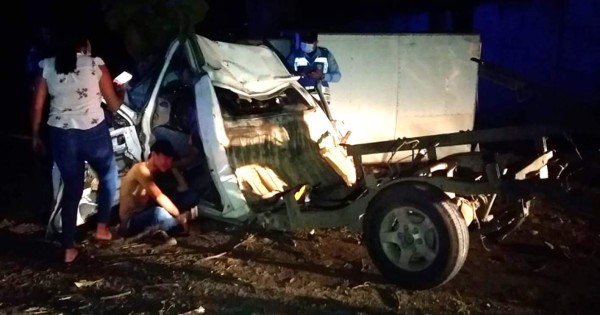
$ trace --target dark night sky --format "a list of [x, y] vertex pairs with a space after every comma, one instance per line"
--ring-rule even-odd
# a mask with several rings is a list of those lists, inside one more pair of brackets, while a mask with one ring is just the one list
[[[307, 5], [298, 0], [283, 1], [277, 0], [206, 0], [210, 8], [205, 21], [196, 26], [198, 32], [213, 39], [224, 40], [248, 36], [274, 35], [283, 30], [301, 29], [313, 25], [322, 32], [369, 32], [480, 33], [483, 41], [484, 57], [506, 66], [555, 89], [567, 85], [572, 97], [585, 96], [581, 102], [596, 102], [600, 98], [594, 90], [600, 91], [600, 85], [592, 72], [600, 73], [600, 37], [593, 33], [600, 34], [600, 23], [589, 20], [600, 13], [600, 5], [594, 0], [556, 0], [486, 1], [480, 0], [452, 1], [393, 1], [383, 0], [361, 1], [345, 1], [343, 11], [335, 1], [325, 0]], [[16, 103], [8, 109], [12, 115], [3, 117], [2, 130], [27, 132], [29, 100], [25, 98], [23, 66], [26, 51], [31, 43], [30, 36], [37, 23], [73, 7], [64, 5], [72, 1], [25, 0], [18, 3], [10, 15], [9, 24], [20, 32], [7, 32], [11, 43], [9, 69], [15, 75], [8, 81]], [[109, 63], [111, 71], [117, 72], [127, 65], [128, 60], [119, 37], [108, 32], [99, 9], [99, 0], [74, 1], [86, 15], [82, 22], [73, 22], [90, 25], [95, 31], [94, 50]], [[500, 109], [500, 104], [512, 96], [490, 97], [490, 105]], [[405, 22], [416, 16], [420, 24]], [[546, 53], [535, 48], [552, 49]], [[62, 5], [50, 6], [51, 2]]]
[[[345, 13], [341, 14], [337, 3], [333, 1], [320, 1], [318, 5], [304, 6], [297, 0], [288, 1], [272, 0], [206, 0], [210, 7], [205, 21], [197, 25], [197, 30], [201, 33], [215, 39], [225, 40], [231, 38], [231, 34], [239, 36], [255, 36], [259, 34], [275, 35], [273, 23], [282, 29], [290, 29], [305, 28], [310, 25], [317, 25], [322, 31], [336, 31], [336, 25], [340, 25], [340, 21], [354, 19], [357, 15], [373, 17], [388, 15], [394, 12], [404, 12], [408, 10], [438, 8], [440, 1], [407, 1], [420, 4], [412, 9], [406, 4], [401, 6], [391, 5], [389, 1], [378, 0], [370, 1], [367, 7], [364, 1], [346, 1]], [[9, 52], [8, 65], [9, 72], [14, 74], [9, 81], [11, 99], [17, 100], [17, 105], [9, 108], [10, 118], [4, 116], [0, 129], [4, 132], [21, 133], [28, 131], [27, 120], [29, 102], [24, 84], [26, 78], [24, 71], [26, 52], [32, 43], [32, 37], [38, 26], [49, 21], [65, 21], [78, 27], [86, 26], [93, 30], [95, 51], [106, 60], [112, 71], [116, 72], [127, 66], [128, 57], [123, 48], [121, 40], [117, 35], [109, 32], [101, 15], [99, 1], [95, 0], [84, 1], [64, 0], [24, 0], [16, 3], [8, 18], [10, 29], [20, 30], [8, 32], [11, 45]], [[266, 2], [276, 13], [266, 11], [260, 6]], [[82, 12], [80, 19], [74, 19], [73, 12]], [[248, 17], [248, 12], [255, 14]]]

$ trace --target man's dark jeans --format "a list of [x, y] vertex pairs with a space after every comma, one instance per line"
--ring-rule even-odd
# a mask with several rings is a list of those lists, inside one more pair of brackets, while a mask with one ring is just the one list
[[[154, 202], [153, 202], [143, 210], [132, 215], [127, 221], [123, 222], [125, 235], [134, 235], [142, 232], [148, 228], [156, 227], [167, 232], [176, 232], [178, 228], [180, 228], [178, 220], [174, 217], [165, 209]], [[188, 211], [188, 210], [197, 205], [200, 199], [200, 195], [197, 191], [191, 190], [175, 193], [170, 196], [169, 197], [178, 209], [182, 212]]]
[[112, 142], [107, 124], [104, 120], [97, 126], [87, 130], [75, 129], [64, 129], [53, 127], [49, 127], [50, 144], [52, 148], [53, 158], [60, 172], [64, 185], [61, 216], [62, 222], [62, 243], [64, 248], [74, 248], [74, 238], [78, 208], [84, 187], [85, 165], [86, 160], [97, 175], [99, 182], [99, 188], [97, 200], [98, 208], [98, 223], [108, 224], [110, 217], [110, 209], [116, 193], [118, 177], [116, 164], [113, 152]]

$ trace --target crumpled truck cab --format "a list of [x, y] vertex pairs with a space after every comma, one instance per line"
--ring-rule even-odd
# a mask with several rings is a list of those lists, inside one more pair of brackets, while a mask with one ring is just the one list
[[235, 44], [213, 41], [198, 35], [197, 40], [204, 62], [202, 68], [207, 74], [196, 87], [198, 100], [197, 104], [199, 125], [205, 151], [216, 180], [228, 173], [227, 168], [231, 170], [248, 206], [259, 212], [265, 201], [288, 189], [304, 185], [313, 188], [352, 186], [356, 181], [356, 171], [352, 157], [348, 156], [345, 149], [341, 144], [341, 136], [311, 95], [297, 83], [297, 77], [292, 76], [275, 53], [267, 47]]

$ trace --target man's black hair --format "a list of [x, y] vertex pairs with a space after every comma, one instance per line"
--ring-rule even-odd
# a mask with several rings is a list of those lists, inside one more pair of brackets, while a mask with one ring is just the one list
[[318, 39], [318, 33], [315, 31], [308, 31], [300, 33], [300, 38], [301, 42], [309, 43], [313, 43], [317, 41]]
[[155, 143], [151, 145], [150, 150], [152, 152], [160, 153], [166, 156], [173, 158], [174, 160], [178, 160], [179, 156], [169, 141], [164, 139], [160, 139], [155, 142]]

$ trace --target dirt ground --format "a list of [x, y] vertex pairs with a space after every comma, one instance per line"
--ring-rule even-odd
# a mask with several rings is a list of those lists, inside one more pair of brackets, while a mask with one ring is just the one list
[[444, 286], [426, 291], [408, 292], [386, 282], [373, 266], [359, 237], [343, 230], [319, 230], [291, 234], [259, 231], [202, 220], [193, 225], [191, 236], [179, 238], [177, 247], [165, 247], [142, 241], [133, 242], [117, 239], [107, 246], [82, 240], [85, 256], [70, 267], [60, 263], [61, 253], [57, 243], [44, 239], [43, 226], [5, 220], [0, 223], [0, 314], [338, 314], [598, 314], [600, 310], [599, 286], [600, 278], [600, 234], [584, 220], [570, 217], [538, 201], [533, 206], [532, 213], [524, 225], [501, 244], [472, 239], [468, 260], [458, 276]]
[[[409, 292], [388, 283], [373, 266], [359, 236], [340, 230], [305, 231], [291, 234], [260, 231], [203, 220], [195, 224], [189, 237], [180, 238], [176, 247], [163, 247], [140, 241], [132, 243], [118, 238], [108, 246], [88, 242], [90, 234], [83, 234], [82, 246], [86, 254], [75, 265], [67, 266], [61, 263], [61, 251], [56, 241], [44, 239], [44, 226], [28, 223], [37, 209], [47, 209], [49, 191], [39, 175], [45, 167], [32, 156], [15, 154], [7, 165], [23, 165], [7, 173], [0, 188], [0, 314], [308, 314], [600, 314], [600, 229], [592, 227], [588, 221], [568, 215], [547, 203], [536, 201], [525, 224], [502, 243], [472, 239], [466, 264], [456, 277], [444, 286], [427, 291]], [[9, 142], [16, 152], [26, 152], [28, 142]]]

